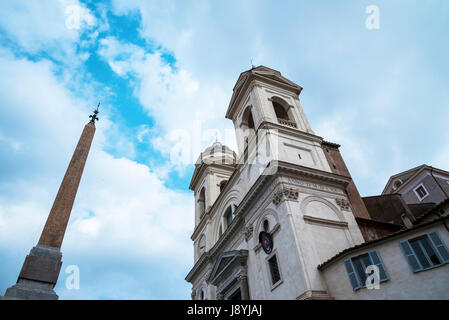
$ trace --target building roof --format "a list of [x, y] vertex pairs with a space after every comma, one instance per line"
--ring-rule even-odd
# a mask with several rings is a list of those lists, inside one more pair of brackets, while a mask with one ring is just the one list
[[398, 193], [403, 187], [419, 175], [423, 171], [427, 170], [439, 173], [445, 175], [449, 176], [449, 172], [447, 171], [423, 164], [414, 168], [401, 172], [390, 177], [382, 192], [382, 195], [391, 193], [391, 189], [392, 185], [396, 180], [400, 179], [403, 183], [393, 192]]
[[282, 76], [280, 72], [262, 65], [261, 65], [241, 73], [233, 89], [233, 94], [226, 113], [226, 118], [232, 119], [235, 111], [239, 103], [246, 91], [250, 84], [254, 80], [258, 80], [262, 82], [274, 84], [285, 89], [292, 91], [299, 95], [303, 88]]
[[382, 222], [403, 225], [401, 215], [405, 213], [412, 219], [412, 213], [407, 204], [403, 199], [400, 194], [388, 194], [386, 195], [373, 196], [367, 197], [363, 197], [362, 199], [372, 219]]
[[436, 212], [444, 207], [444, 206], [449, 204], [449, 198], [446, 199], [437, 205], [430, 209], [429, 209], [423, 213], [419, 216], [417, 218], [415, 223], [419, 223], [420, 222], [425, 218], [431, 214]]

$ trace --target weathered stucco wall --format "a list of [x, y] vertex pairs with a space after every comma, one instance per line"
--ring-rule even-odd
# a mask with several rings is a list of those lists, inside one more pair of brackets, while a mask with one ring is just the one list
[[[449, 234], [441, 222], [438, 224], [412, 231], [396, 237], [367, 246], [340, 257], [322, 270], [323, 274], [331, 295], [336, 299], [344, 300], [351, 299], [369, 300], [380, 299], [449, 299], [449, 264], [442, 265], [429, 270], [413, 273], [399, 245], [400, 241], [408, 240], [435, 230], [447, 247], [449, 244]], [[368, 252], [375, 249], [378, 251], [389, 276], [389, 280], [380, 284], [380, 289], [371, 289], [364, 288], [354, 291], [350, 283], [343, 261], [348, 258], [357, 256]]]

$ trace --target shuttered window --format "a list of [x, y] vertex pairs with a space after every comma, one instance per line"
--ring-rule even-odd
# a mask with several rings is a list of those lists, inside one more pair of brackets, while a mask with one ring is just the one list
[[430, 233], [408, 240], [400, 242], [400, 246], [413, 272], [417, 272], [429, 269], [449, 262], [449, 251], [444, 243], [436, 232], [430, 232]]
[[367, 267], [373, 265], [379, 267], [379, 283], [384, 282], [389, 280], [389, 277], [377, 250], [374, 250], [367, 253], [351, 258], [345, 260], [344, 263], [353, 290], [358, 290], [358, 289], [366, 287], [366, 282], [368, 277], [374, 273], [372, 272], [368, 272]]

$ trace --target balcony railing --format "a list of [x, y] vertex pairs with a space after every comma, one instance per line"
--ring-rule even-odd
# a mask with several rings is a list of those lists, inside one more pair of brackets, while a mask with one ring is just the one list
[[293, 128], [297, 128], [297, 127], [296, 123], [285, 119], [282, 119], [278, 118], [278, 120], [279, 124], [288, 126]]

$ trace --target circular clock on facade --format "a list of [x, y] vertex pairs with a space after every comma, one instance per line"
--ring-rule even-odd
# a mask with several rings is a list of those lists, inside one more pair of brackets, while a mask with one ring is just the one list
[[260, 233], [259, 239], [262, 247], [266, 254], [270, 254], [272, 252], [273, 246], [273, 242], [272, 238], [270, 234], [264, 231]]

